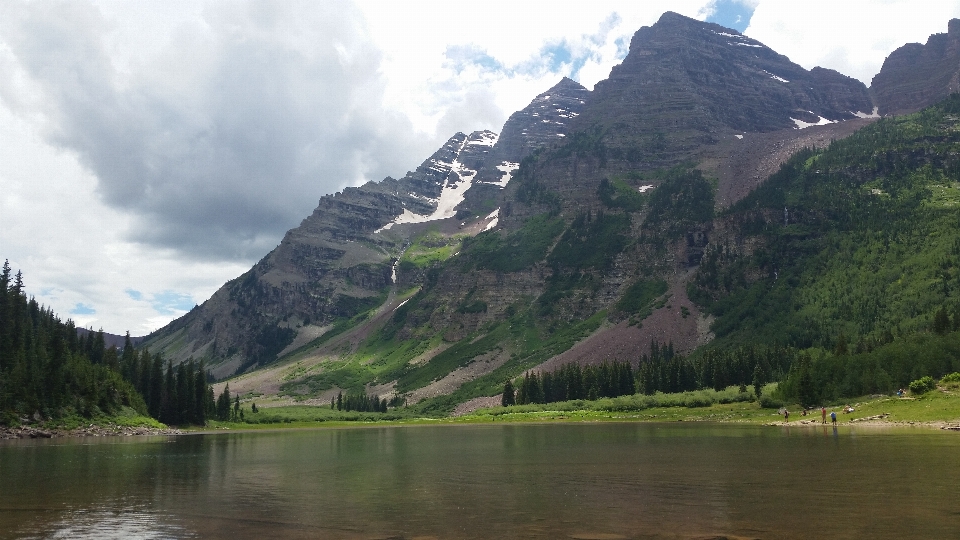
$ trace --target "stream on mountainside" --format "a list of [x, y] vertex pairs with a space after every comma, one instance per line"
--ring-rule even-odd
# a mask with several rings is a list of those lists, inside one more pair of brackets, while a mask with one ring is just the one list
[[753, 538], [949, 538], [960, 532], [960, 458], [960, 434], [906, 429], [806, 427], [798, 428], [698, 424], [556, 424], [363, 427], [145, 437], [1, 441], [0, 446], [0, 538], [344, 538], [348, 539], [421, 538], [698, 538], [723, 536]]

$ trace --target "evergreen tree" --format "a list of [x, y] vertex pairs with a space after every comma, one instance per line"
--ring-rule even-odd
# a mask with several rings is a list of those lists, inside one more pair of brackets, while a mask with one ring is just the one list
[[[148, 378], [149, 390], [149, 396], [148, 407], [150, 416], [160, 419], [164, 400], [163, 360], [161, 355], [159, 353], [151, 359]], [[150, 360], [149, 355], [146, 360]]]
[[223, 391], [217, 400], [216, 410], [217, 412], [217, 419], [221, 421], [228, 421], [230, 417], [231, 398], [229, 388], [229, 384], [226, 384]]
[[504, 407], [510, 406], [516, 403], [515, 393], [512, 381], [508, 379], [505, 383], [502, 397], [501, 402]]
[[933, 331], [938, 334], [942, 335], [951, 329], [951, 325], [949, 317], [945, 308], [941, 307], [935, 313], [933, 324]]
[[106, 349], [101, 341], [99, 349], [90, 348], [98, 344], [95, 333], [87, 340], [80, 340], [73, 321], [62, 322], [52, 311], [26, 295], [21, 271], [12, 278], [9, 263], [5, 262], [0, 270], [0, 424], [19, 423], [19, 416], [39, 413], [48, 419], [65, 414], [76, 414], [87, 417], [99, 414], [117, 412], [121, 406], [130, 406], [142, 414], [146, 413], [146, 406], [140, 394], [119, 374], [116, 349]]
[[194, 422], [198, 425], [205, 425], [206, 423], [208, 406], [206, 402], [208, 398], [208, 390], [207, 379], [204, 367], [203, 360], [198, 365], [194, 375], [194, 394], [195, 398], [194, 407]]
[[765, 384], [765, 379], [762, 367], [758, 361], [754, 369], [752, 382], [756, 399], [759, 401], [761, 397], [764, 384]]

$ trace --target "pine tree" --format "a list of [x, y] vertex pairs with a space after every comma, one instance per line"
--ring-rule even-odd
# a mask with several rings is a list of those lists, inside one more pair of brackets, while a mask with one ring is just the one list
[[765, 378], [761, 364], [758, 362], [754, 368], [752, 385], [753, 385], [755, 397], [759, 401], [761, 397], [765, 380]]
[[216, 411], [217, 411], [216, 415], [218, 420], [223, 421], [229, 420], [230, 414], [231, 396], [230, 398], [229, 384], [226, 384], [223, 391], [217, 400]]
[[503, 407], [514, 405], [516, 403], [515, 392], [512, 381], [508, 379], [505, 383], [501, 401]]
[[194, 394], [195, 398], [194, 405], [194, 422], [198, 425], [205, 425], [207, 417], [207, 402], [208, 390], [207, 379], [202, 359], [194, 373]]

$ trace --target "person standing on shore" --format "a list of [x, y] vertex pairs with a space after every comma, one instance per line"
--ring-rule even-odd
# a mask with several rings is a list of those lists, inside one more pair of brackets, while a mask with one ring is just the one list
[[836, 412], [834, 411], [830, 414], [831, 417], [832, 423], [835, 427], [836, 423]]
[[822, 406], [821, 408], [822, 422], [824, 425], [826, 422], [826, 408]]

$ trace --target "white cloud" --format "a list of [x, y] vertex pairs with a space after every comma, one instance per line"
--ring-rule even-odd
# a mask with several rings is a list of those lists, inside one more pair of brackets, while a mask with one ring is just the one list
[[833, 69], [862, 81], [869, 86], [874, 75], [879, 72], [883, 61], [889, 53], [906, 43], [913, 42], [925, 43], [930, 34], [946, 32], [948, 19], [960, 17], [960, 1], [952, 0], [923, 1], [909, 0], [860, 1], [840, 2], [829, 0], [812, 0], [801, 2], [785, 2], [777, 0], [763, 0], [758, 5], [744, 34], [760, 41], [808, 69], [818, 65]]

